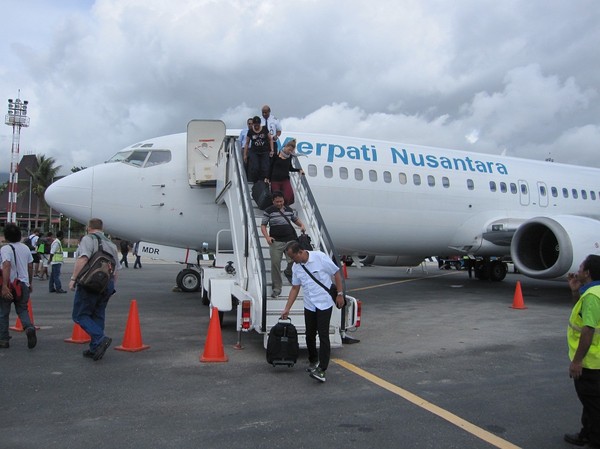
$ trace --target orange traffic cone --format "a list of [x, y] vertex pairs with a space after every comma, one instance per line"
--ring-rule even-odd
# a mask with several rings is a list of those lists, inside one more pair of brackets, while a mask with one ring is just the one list
[[517, 281], [514, 296], [513, 303], [511, 307], [511, 308], [516, 309], [527, 309], [527, 308], [524, 304], [523, 298], [522, 294], [520, 281]]
[[224, 353], [219, 316], [218, 308], [213, 308], [208, 330], [207, 339], [206, 339], [204, 351], [200, 359], [201, 362], [227, 362], [228, 358]]
[[74, 323], [72, 334], [70, 338], [63, 339], [66, 342], [78, 344], [89, 343], [91, 340], [90, 336], [76, 323]]
[[122, 345], [115, 347], [116, 350], [131, 352], [136, 352], [147, 349], [151, 346], [143, 345], [140, 325], [137, 305], [137, 301], [133, 299], [130, 305], [130, 309], [126, 328]]
[[[19, 317], [17, 315], [17, 319], [15, 325], [16, 326], [9, 327], [9, 329], [18, 332], [23, 332], [24, 330], [22, 323]], [[40, 327], [36, 326], [35, 326], [32, 308], [31, 302], [31, 298], [27, 303], [28, 313], [29, 317], [32, 324], [37, 330]]]

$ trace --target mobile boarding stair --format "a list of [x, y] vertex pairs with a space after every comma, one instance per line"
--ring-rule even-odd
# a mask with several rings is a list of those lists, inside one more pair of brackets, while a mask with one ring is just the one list
[[[217, 307], [220, 312], [236, 310], [236, 327], [241, 342], [242, 332], [254, 330], [264, 335], [265, 348], [269, 330], [278, 320], [285, 306], [291, 287], [284, 276], [281, 296], [272, 299], [271, 265], [268, 245], [260, 230], [263, 213], [255, 204], [251, 195], [251, 185], [247, 181], [240, 145], [236, 136], [227, 136], [224, 122], [193, 120], [188, 125], [188, 167], [190, 184], [216, 183], [216, 203], [227, 205], [230, 228], [220, 230], [217, 236], [214, 267], [201, 267], [203, 295], [207, 295], [212, 307]], [[340, 267], [340, 260], [328, 233], [306, 179], [297, 173], [290, 173], [295, 196], [293, 207], [298, 213], [315, 248], [329, 254], [334, 262]], [[343, 341], [353, 341], [346, 334], [360, 326], [361, 307], [358, 299], [345, 294], [346, 305], [341, 310], [334, 307], [330, 327], [330, 338], [332, 347], [340, 347]], [[289, 315], [298, 332], [300, 347], [306, 347], [302, 289], [299, 294]], [[211, 152], [204, 151], [199, 155], [198, 142], [215, 142]], [[345, 279], [341, 276], [345, 291]]]

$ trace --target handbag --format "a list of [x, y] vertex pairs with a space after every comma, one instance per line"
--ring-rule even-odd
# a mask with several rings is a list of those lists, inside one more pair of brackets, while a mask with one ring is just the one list
[[339, 306], [338, 307], [336, 300], [338, 295], [338, 291], [336, 286], [333, 282], [329, 288], [328, 288], [322, 283], [306, 268], [304, 264], [300, 264], [301, 266], [312, 279], [320, 286], [328, 292], [333, 301], [335, 306], [339, 309], [343, 308]]
[[[296, 240], [299, 244], [302, 249], [312, 251], [313, 247], [311, 243], [311, 237], [307, 234], [304, 232], [302, 232], [301, 235], [296, 237]], [[295, 235], [297, 235], [294, 227], [289, 219], [280, 209], [279, 212], [286, 220], [291, 227]]]

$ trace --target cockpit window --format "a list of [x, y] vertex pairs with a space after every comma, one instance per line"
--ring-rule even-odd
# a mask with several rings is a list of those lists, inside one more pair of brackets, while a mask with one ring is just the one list
[[119, 152], [109, 159], [107, 162], [123, 162], [138, 167], [149, 167], [167, 163], [171, 160], [171, 152], [167, 150], [160, 150], [138, 149], [132, 150], [130, 149]]
[[149, 151], [136, 150], [132, 151], [128, 158], [127, 158], [123, 161], [133, 165], [141, 167], [143, 166], [145, 161], [149, 154]]
[[145, 166], [147, 167], [167, 163], [171, 160], [171, 155], [170, 151], [162, 151], [154, 150], [150, 152], [149, 158], [148, 156]]

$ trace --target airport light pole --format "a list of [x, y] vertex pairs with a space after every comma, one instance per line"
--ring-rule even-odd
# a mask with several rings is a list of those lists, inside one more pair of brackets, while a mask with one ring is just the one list
[[18, 174], [19, 152], [20, 135], [21, 127], [29, 127], [29, 118], [27, 114], [28, 100], [20, 101], [20, 90], [18, 99], [8, 99], [8, 112], [5, 118], [5, 124], [13, 127], [13, 133], [11, 153], [11, 160], [8, 190], [8, 202], [6, 223], [16, 223], [18, 184]]

